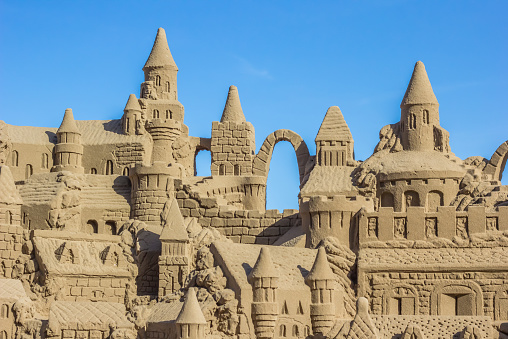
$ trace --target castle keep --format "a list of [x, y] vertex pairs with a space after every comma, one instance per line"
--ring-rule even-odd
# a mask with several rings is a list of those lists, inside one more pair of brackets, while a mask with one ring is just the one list
[[[311, 155], [304, 140], [292, 130], [275, 130], [257, 150], [254, 129], [241, 105], [239, 89], [230, 86], [222, 115], [217, 111], [217, 121], [210, 121], [211, 138], [191, 136], [184, 122], [184, 105], [178, 100], [177, 65], [170, 51], [164, 29], [160, 28], [146, 63], [139, 95], [127, 94], [123, 117], [106, 121], [75, 121], [72, 109], [66, 108], [59, 128], [12, 126], [0, 120], [0, 338], [59, 338], [72, 339], [141, 338], [187, 339], [358, 338], [508, 338], [508, 187], [500, 184], [508, 156], [508, 141], [499, 146], [490, 159], [474, 156], [460, 160], [450, 149], [449, 134], [439, 123], [439, 105], [423, 62], [417, 61], [400, 106], [400, 121], [382, 127], [372, 155], [364, 161], [355, 160], [353, 137], [345, 120], [350, 113], [333, 106], [327, 110], [315, 139], [317, 155]], [[280, 140], [290, 142], [295, 151], [300, 181], [299, 210], [266, 210], [266, 185], [273, 149]], [[211, 177], [196, 177], [195, 156], [202, 150], [211, 152]]]

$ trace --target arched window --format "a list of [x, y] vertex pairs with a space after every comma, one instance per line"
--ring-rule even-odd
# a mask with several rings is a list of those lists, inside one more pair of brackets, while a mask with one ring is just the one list
[[90, 173], [93, 174], [97, 174], [97, 169], [95, 168], [91, 168]]
[[401, 285], [396, 285], [390, 290], [386, 291], [383, 297], [384, 303], [383, 307], [384, 309], [383, 314], [392, 315], [413, 315], [418, 314], [418, 295], [416, 289], [410, 285], [400, 284]]
[[286, 325], [280, 325], [279, 336], [282, 337], [286, 337], [287, 335], [286, 329]]
[[404, 198], [403, 207], [407, 208], [408, 207], [416, 206], [420, 206], [420, 201], [418, 193], [415, 191], [406, 191], [404, 194]]
[[234, 174], [235, 176], [239, 176], [240, 174], [240, 166], [239, 164], [235, 164], [234, 167]]
[[155, 109], [153, 111], [153, 117], [154, 119], [158, 119], [160, 117], [159, 110]]
[[4, 319], [9, 317], [9, 305], [5, 304], [2, 304], [0, 308], [0, 318], [4, 318]]
[[112, 175], [113, 173], [113, 164], [112, 160], [108, 160], [106, 163], [105, 172], [106, 175]]
[[7, 210], [6, 213], [6, 223], [9, 224], [13, 224], [13, 216], [11, 211]]
[[444, 282], [437, 284], [431, 295], [431, 315], [465, 316], [479, 316], [483, 315], [483, 294], [481, 288], [474, 281], [462, 281], [460, 282]]
[[157, 86], [160, 86], [161, 84], [161, 76], [159, 75], [157, 75], [155, 81]]
[[166, 110], [165, 115], [166, 113], [166, 119], [173, 119], [173, 112], [170, 110]]
[[411, 129], [416, 129], [416, 115], [414, 113], [410, 113], [408, 116], [409, 120], [408, 126], [409, 125], [408, 129], [413, 130]]
[[129, 168], [127, 167], [126, 166], [123, 170], [123, 175], [125, 176], [129, 176]]
[[429, 113], [429, 111], [427, 110], [423, 110], [423, 122], [424, 124], [428, 124], [430, 123], [429, 118], [430, 118]]
[[13, 167], [17, 167], [19, 163], [19, 156], [18, 151], [14, 150], [12, 152], [12, 165]]
[[112, 235], [116, 235], [117, 231], [116, 222], [114, 221], [106, 221], [105, 226], [105, 233], [108, 234]]
[[50, 168], [49, 167], [49, 155], [47, 153], [43, 153], [42, 155], [42, 159], [41, 168], [46, 169]]
[[293, 337], [297, 337], [299, 336], [299, 332], [298, 325], [294, 324], [296, 325], [293, 325], [292, 331], [292, 335]]
[[31, 164], [27, 164], [26, 166], [25, 173], [25, 179], [27, 179], [31, 177], [33, 173], [33, 168]]
[[166, 92], [169, 92], [170, 90], [170, 83], [168, 80], [166, 83], [166, 89], [165, 87]]
[[195, 168], [194, 175], [197, 176], [211, 176], [211, 166], [210, 168], [211, 160], [211, 152], [205, 149], [201, 149], [197, 151], [196, 152], [194, 160], [194, 170]]
[[437, 212], [438, 207], [444, 205], [443, 197], [443, 193], [439, 191], [432, 191], [428, 193], [427, 198], [427, 202], [426, 206], [428, 212]]
[[0, 332], [0, 339], [8, 339], [7, 333], [8, 332], [4, 330]]
[[281, 314], [289, 314], [287, 305], [286, 301], [284, 301], [283, 306], [281, 310]]
[[98, 224], [96, 220], [88, 220], [86, 225], [85, 228], [85, 233], [89, 233], [90, 234], [94, 233], [98, 233]]
[[219, 167], [219, 175], [225, 175], [225, 164], [220, 164]]

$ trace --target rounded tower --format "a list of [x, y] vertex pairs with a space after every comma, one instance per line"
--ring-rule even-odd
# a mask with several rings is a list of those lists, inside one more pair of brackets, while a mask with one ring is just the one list
[[128, 100], [124, 109], [124, 114], [122, 118], [122, 126], [124, 134], [129, 135], [140, 134], [140, 126], [138, 126], [138, 123], [141, 119], [142, 110], [139, 104], [138, 100], [134, 94], [130, 94]]
[[434, 126], [439, 127], [439, 104], [433, 90], [423, 63], [419, 60], [415, 65], [413, 73], [405, 94], [400, 106], [401, 110], [401, 119], [400, 124], [402, 140], [402, 145], [404, 150], [419, 151], [432, 151], [436, 149], [434, 133]]
[[278, 274], [273, 264], [268, 247], [262, 247], [258, 258], [255, 265], [249, 275], [248, 279], [253, 289], [253, 294], [252, 313], [256, 337], [264, 339], [273, 338], [278, 312], [277, 296], [278, 282]]
[[178, 339], [201, 339], [205, 338], [205, 331], [207, 324], [207, 322], [202, 312], [198, 302], [194, 288], [190, 288], [187, 293], [181, 310], [176, 320], [178, 331], [177, 335]]
[[57, 143], [55, 147], [55, 154], [54, 165], [51, 169], [52, 172], [65, 171], [69, 171], [75, 173], [84, 173], [84, 169], [82, 166], [83, 147], [81, 143], [81, 135], [74, 119], [72, 109], [68, 108], [65, 112], [63, 120], [57, 132]]
[[335, 287], [335, 280], [336, 278], [329, 265], [324, 247], [319, 247], [315, 261], [311, 270], [305, 279], [306, 284], [311, 288], [311, 298], [310, 313], [312, 326], [314, 334], [326, 335], [327, 333], [332, 327], [334, 323], [335, 315], [334, 293]]

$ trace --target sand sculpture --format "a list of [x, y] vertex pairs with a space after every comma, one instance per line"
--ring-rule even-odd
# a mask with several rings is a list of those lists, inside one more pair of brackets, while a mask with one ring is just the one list
[[[139, 97], [130, 93], [121, 119], [106, 121], [75, 121], [72, 110], [66, 108], [60, 128], [22, 127], [0, 123], [0, 338], [104, 339], [109, 338], [215, 338], [405, 338], [508, 338], [508, 188], [500, 183], [508, 155], [508, 141], [499, 146], [490, 159], [475, 156], [462, 160], [451, 152], [448, 132], [440, 126], [438, 105], [423, 63], [417, 62], [402, 101], [400, 121], [381, 128], [379, 143], [366, 161], [355, 161], [353, 138], [339, 107], [329, 107], [316, 137], [316, 156], [311, 155], [299, 134], [285, 129], [272, 132], [256, 152], [253, 124], [248, 122], [241, 106], [238, 89], [231, 85], [220, 121], [211, 122], [211, 138], [189, 136], [177, 90], [177, 67], [161, 28], [143, 70], [146, 74]], [[289, 141], [295, 149], [300, 177], [299, 210], [265, 210], [266, 181], [273, 149], [279, 141]], [[211, 151], [211, 177], [195, 176], [195, 155], [202, 150]]]

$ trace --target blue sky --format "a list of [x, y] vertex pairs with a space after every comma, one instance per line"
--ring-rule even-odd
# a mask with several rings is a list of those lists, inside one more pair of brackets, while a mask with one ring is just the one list
[[[142, 67], [148, 56], [158, 27], [165, 28], [173, 56], [180, 70], [178, 81], [179, 98], [185, 107], [185, 121], [193, 136], [210, 137], [211, 121], [220, 119], [229, 85], [237, 85], [245, 116], [256, 127], [256, 140], [258, 149], [267, 135], [280, 128], [291, 129], [302, 136], [313, 154], [315, 149], [314, 139], [327, 108], [333, 105], [340, 107], [353, 135], [357, 160], [367, 159], [376, 145], [381, 127], [400, 120], [399, 106], [416, 60], [424, 62], [440, 106], [441, 125], [450, 132], [452, 151], [461, 158], [477, 155], [489, 158], [498, 146], [508, 139], [508, 116], [505, 110], [508, 82], [506, 67], [508, 51], [508, 4], [502, 1], [181, 1], [0, 1], [0, 119], [10, 124], [58, 127], [66, 107], [73, 108], [76, 119], [120, 119], [129, 93], [139, 94], [139, 85], [143, 80]], [[268, 181], [268, 208], [297, 208], [298, 178], [295, 155], [289, 143], [279, 143], [275, 149]], [[199, 174], [205, 174], [209, 165], [204, 154], [200, 159]]]

